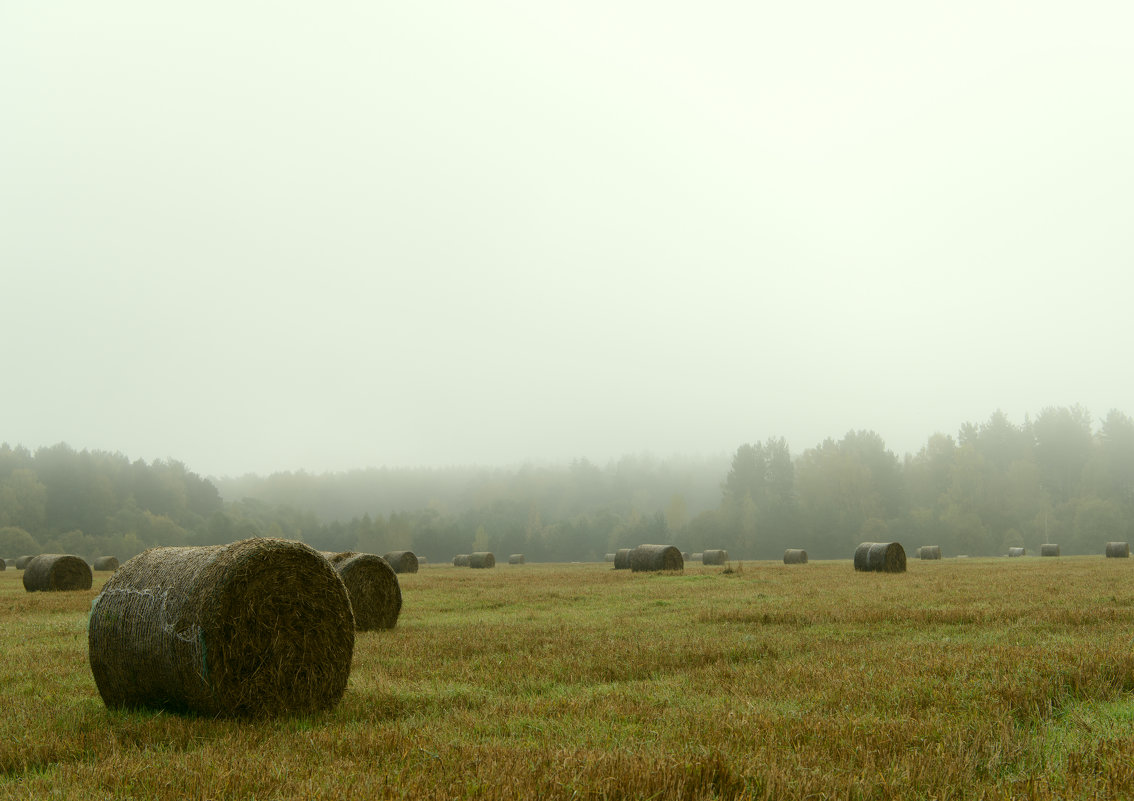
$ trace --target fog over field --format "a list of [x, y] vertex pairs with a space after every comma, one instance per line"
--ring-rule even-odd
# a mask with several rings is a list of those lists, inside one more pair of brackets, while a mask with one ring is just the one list
[[1129, 303], [1134, 287], [1133, 6], [1124, 2], [678, 2], [188, 3], [8, 0], [0, 5], [0, 291], [3, 313], [0, 443], [120, 451], [136, 459], [178, 459], [202, 474], [611, 459], [627, 453], [718, 455], [767, 437], [785, 437], [795, 453], [853, 429], [875, 430], [896, 453], [917, 452], [929, 437], [1002, 410], [1016, 423], [1048, 406], [1081, 404], [1099, 419], [1110, 409], [1134, 410]]

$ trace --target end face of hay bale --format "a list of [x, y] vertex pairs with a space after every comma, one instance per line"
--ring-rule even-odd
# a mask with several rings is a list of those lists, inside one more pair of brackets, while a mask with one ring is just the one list
[[399, 580], [393, 567], [385, 558], [372, 554], [356, 554], [334, 566], [347, 590], [357, 631], [395, 628], [402, 605], [402, 597]]
[[470, 567], [470, 554], [457, 554], [453, 560], [453, 565], [459, 567]]
[[642, 544], [631, 550], [629, 558], [631, 572], [683, 571], [684, 562], [680, 551], [674, 546], [668, 545]]
[[1107, 558], [1129, 558], [1130, 553], [1129, 544], [1126, 542], [1107, 542], [1105, 550], [1105, 554]]
[[1050, 544], [1041, 544], [1040, 553], [1041, 557], [1056, 557], [1060, 556], [1060, 546], [1057, 544]]
[[354, 618], [344, 582], [326, 558], [302, 543], [268, 538], [255, 538], [223, 546], [153, 548], [127, 561], [109, 578], [92, 606], [88, 627], [89, 661], [99, 693], [108, 707], [144, 707], [196, 712], [208, 716], [264, 717], [280, 714], [316, 712], [337, 704], [347, 685], [354, 644]]
[[725, 565], [728, 561], [728, 551], [721, 549], [709, 549], [702, 552], [702, 563], [705, 565]]
[[42, 591], [63, 591], [88, 590], [92, 588], [93, 578], [90, 566], [80, 557], [73, 555], [51, 554], [42, 554], [28, 561], [23, 577], [24, 588], [29, 592]]
[[785, 564], [806, 564], [808, 561], [808, 556], [806, 551], [802, 549], [786, 549], [784, 555], [783, 560]]
[[1026, 552], [1025, 547], [1010, 547], [1008, 550], [1008, 557], [1012, 558], [1025, 556]]
[[934, 545], [920, 546], [917, 553], [920, 560], [941, 560], [941, 553], [940, 546]]
[[614, 564], [614, 569], [617, 570], [630, 568], [630, 556], [632, 549], [620, 549], [615, 553]]
[[97, 571], [112, 571], [117, 570], [120, 565], [119, 560], [113, 556], [102, 556], [96, 558], [93, 563], [93, 569]]
[[516, 554], [511, 554], [508, 559], [508, 563], [511, 565], [520, 565], [525, 564], [525, 558], [524, 554], [518, 553]]
[[475, 552], [469, 555], [469, 560], [468, 567], [478, 569], [494, 568], [496, 563], [494, 555], [490, 552]]
[[403, 551], [395, 551], [384, 554], [383, 557], [393, 568], [396, 573], [414, 573], [418, 572], [419, 566], [419, 558], [411, 551], [405, 550]]

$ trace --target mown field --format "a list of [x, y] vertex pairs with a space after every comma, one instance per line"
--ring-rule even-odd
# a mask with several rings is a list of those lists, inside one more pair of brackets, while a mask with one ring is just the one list
[[1134, 798], [1134, 561], [1099, 557], [912, 561], [905, 575], [855, 574], [849, 560], [795, 566], [752, 562], [720, 567], [689, 566], [682, 574], [632, 574], [603, 564], [498, 566], [490, 571], [431, 566], [400, 578], [405, 604], [396, 630], [358, 634], [349, 686], [341, 704], [325, 714], [257, 722], [203, 719], [156, 712], [108, 711], [99, 698], [87, 662], [87, 612], [107, 574], [97, 574], [90, 592], [27, 594], [15, 569], [0, 573], [0, 798], [306, 799], [311, 798], [777, 798]]

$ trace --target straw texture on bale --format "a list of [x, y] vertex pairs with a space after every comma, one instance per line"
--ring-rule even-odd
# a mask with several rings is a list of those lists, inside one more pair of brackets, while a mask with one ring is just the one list
[[41, 554], [28, 562], [24, 570], [23, 579], [25, 590], [29, 592], [42, 591], [66, 591], [91, 589], [93, 579], [90, 567], [82, 558], [74, 555], [52, 554]]
[[516, 554], [512, 554], [509, 556], [508, 563], [512, 565], [518, 565], [525, 564], [525, 556], [521, 552]]
[[19, 557], [15, 560], [15, 567], [21, 570], [25, 569], [28, 563], [36, 557], [33, 555], [27, 555]]
[[854, 554], [854, 566], [856, 570], [870, 572], [884, 572], [891, 573], [906, 572], [906, 556], [903, 548], [898, 542], [880, 543], [867, 542], [859, 545]]
[[934, 545], [927, 545], [918, 548], [918, 557], [923, 560], [941, 560], [941, 553], [940, 546]]
[[720, 549], [709, 549], [702, 552], [702, 563], [705, 565], [725, 565], [728, 561], [728, 551]]
[[402, 596], [396, 572], [386, 559], [373, 554], [353, 554], [347, 558], [339, 561], [333, 565], [346, 588], [353, 613], [356, 630], [363, 631], [394, 628], [402, 606]]
[[354, 621], [346, 588], [329, 561], [305, 544], [270, 538], [254, 538], [223, 546], [152, 548], [127, 561], [107, 581], [91, 608], [88, 633], [90, 666], [100, 694], [108, 707], [147, 707], [193, 712], [208, 716], [264, 717], [278, 714], [315, 712], [335, 706], [346, 688], [355, 640]]
[[783, 560], [785, 564], [806, 564], [808, 561], [808, 556], [806, 551], [802, 549], [786, 549], [784, 555]]
[[684, 562], [680, 550], [671, 545], [642, 544], [631, 550], [629, 558], [631, 572], [660, 571], [678, 571], [683, 570]]
[[453, 565], [460, 567], [470, 567], [470, 554], [457, 554], [453, 560]]
[[1025, 556], [1026, 552], [1025, 547], [1010, 547], [1008, 550], [1008, 557], [1021, 557]]
[[1040, 553], [1041, 557], [1056, 557], [1060, 556], [1060, 548], [1058, 544], [1052, 544], [1041, 544]]
[[102, 556], [95, 559], [93, 563], [93, 569], [97, 571], [112, 571], [117, 570], [120, 565], [119, 560], [113, 556]]
[[495, 567], [495, 556], [490, 552], [475, 552], [469, 555], [469, 567], [482, 569]]
[[632, 549], [620, 549], [616, 551], [614, 561], [614, 569], [617, 570], [630, 568], [630, 556]]
[[387, 552], [383, 557], [393, 568], [396, 573], [417, 573], [419, 568], [419, 559], [411, 550]]
[[1130, 553], [1129, 544], [1126, 542], [1109, 542], [1106, 544], [1105, 555], [1109, 558], [1129, 558]]

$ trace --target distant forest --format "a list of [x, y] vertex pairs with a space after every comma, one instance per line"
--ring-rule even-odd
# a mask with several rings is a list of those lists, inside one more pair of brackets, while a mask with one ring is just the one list
[[916, 454], [898, 458], [873, 431], [854, 431], [793, 455], [783, 438], [740, 445], [730, 459], [692, 461], [629, 457], [601, 466], [580, 459], [568, 465], [505, 468], [369, 469], [327, 474], [290, 473], [207, 481], [177, 461], [131, 461], [120, 453], [76, 451], [64, 443], [31, 451], [19, 446], [0, 445], [0, 557], [51, 552], [128, 558], [152, 546], [221, 544], [257, 535], [300, 539], [321, 550], [374, 552], [409, 549], [433, 562], [449, 562], [455, 554], [486, 550], [502, 555], [523, 552], [529, 561], [601, 561], [606, 553], [646, 542], [674, 544], [685, 552], [724, 547], [734, 559], [781, 559], [785, 548], [805, 548], [813, 559], [849, 558], [860, 541], [900, 541], [911, 554], [921, 544], [939, 545], [946, 556], [1004, 554], [1014, 545], [1036, 554], [1042, 542], [1059, 543], [1063, 554], [1101, 554], [1107, 541], [1130, 541], [1134, 530], [1134, 419], [1114, 409], [1098, 423], [1081, 407], [1050, 407], [1016, 425], [998, 411], [983, 423], [965, 424], [955, 437], [935, 433]]

